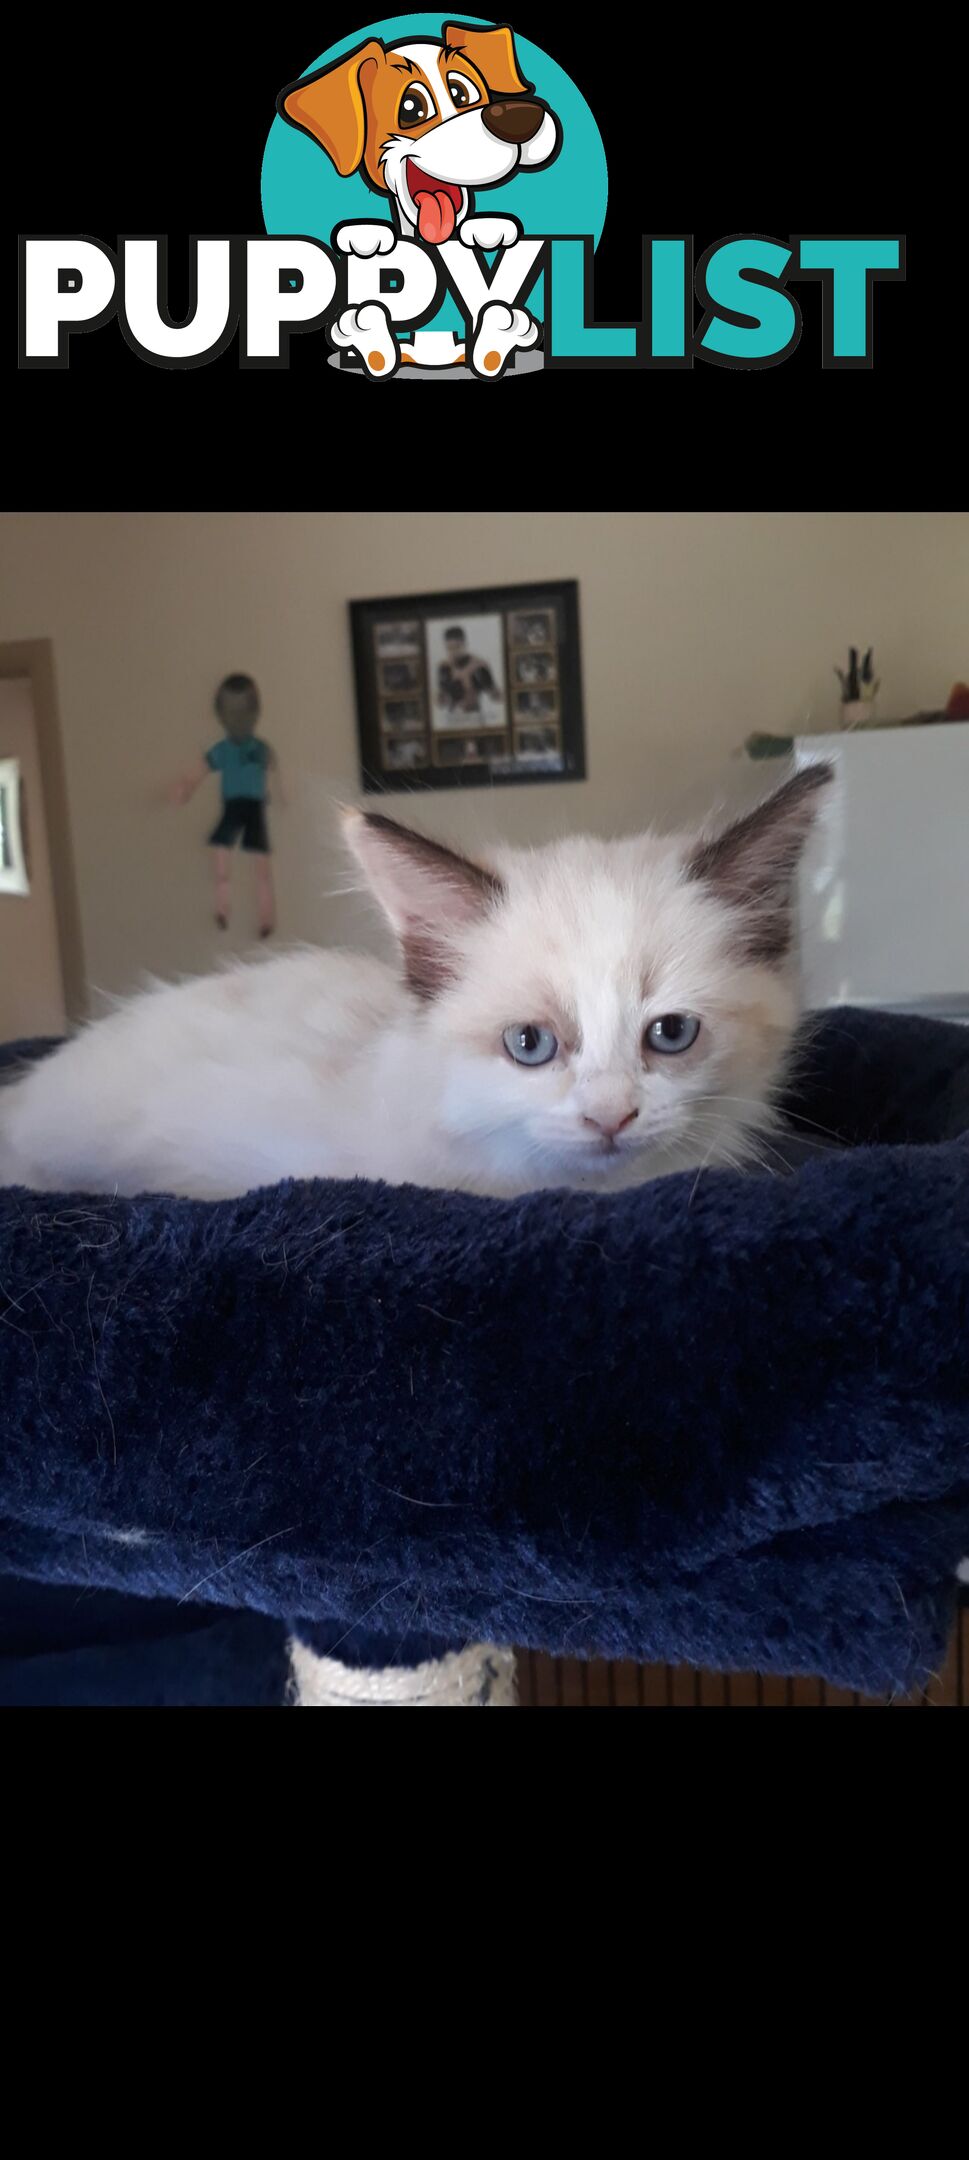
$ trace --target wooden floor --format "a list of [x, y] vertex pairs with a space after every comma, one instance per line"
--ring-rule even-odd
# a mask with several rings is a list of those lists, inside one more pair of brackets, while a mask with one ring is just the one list
[[[574, 1707], [729, 1707], [870, 1706], [890, 1700], [864, 1696], [817, 1681], [732, 1673], [698, 1672], [689, 1667], [649, 1666], [598, 1661], [556, 1660], [534, 1652], [517, 1651], [519, 1694], [521, 1706]], [[946, 1665], [923, 1694], [896, 1700], [893, 1707], [969, 1706], [969, 1603], [964, 1603], [951, 1637]]]

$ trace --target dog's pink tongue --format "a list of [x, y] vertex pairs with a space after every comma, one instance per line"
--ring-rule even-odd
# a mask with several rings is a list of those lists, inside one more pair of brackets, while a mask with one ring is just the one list
[[455, 211], [451, 196], [443, 191], [435, 193], [423, 190], [416, 197], [419, 237], [428, 244], [440, 244], [449, 239], [455, 227]]

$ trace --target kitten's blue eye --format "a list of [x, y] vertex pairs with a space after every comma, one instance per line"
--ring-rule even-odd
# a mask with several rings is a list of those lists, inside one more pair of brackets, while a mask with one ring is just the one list
[[539, 1066], [550, 1062], [556, 1055], [558, 1048], [557, 1038], [549, 1028], [529, 1023], [518, 1023], [506, 1029], [502, 1038], [505, 1048], [516, 1063], [531, 1066]]
[[647, 1049], [666, 1055], [674, 1055], [686, 1051], [696, 1042], [700, 1029], [700, 1022], [692, 1014], [672, 1013], [661, 1016], [645, 1030], [644, 1045]]

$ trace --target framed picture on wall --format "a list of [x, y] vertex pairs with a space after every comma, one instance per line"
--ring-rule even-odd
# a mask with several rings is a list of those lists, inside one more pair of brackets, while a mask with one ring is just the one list
[[366, 793], [583, 779], [586, 771], [579, 640], [578, 584], [571, 580], [351, 602], [350, 611], [355, 671], [361, 786]]

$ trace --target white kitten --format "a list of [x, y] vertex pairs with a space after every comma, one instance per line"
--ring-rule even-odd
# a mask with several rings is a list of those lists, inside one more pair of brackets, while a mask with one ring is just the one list
[[0, 1182], [49, 1190], [230, 1196], [288, 1177], [363, 1177], [504, 1195], [551, 1185], [614, 1188], [695, 1164], [742, 1161], [771, 1122], [770, 1098], [783, 1073], [798, 1008], [787, 973], [793, 873], [831, 767], [814, 764], [718, 837], [575, 838], [475, 864], [378, 814], [347, 812], [346, 837], [399, 938], [404, 973], [365, 955], [307, 950], [144, 994], [89, 1028], [0, 1095]]

